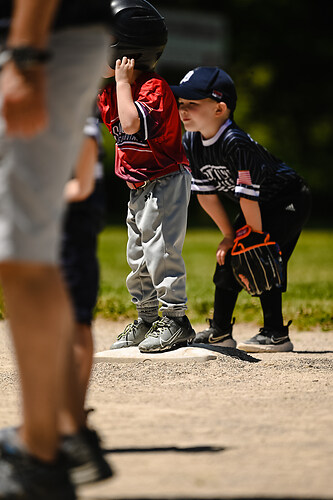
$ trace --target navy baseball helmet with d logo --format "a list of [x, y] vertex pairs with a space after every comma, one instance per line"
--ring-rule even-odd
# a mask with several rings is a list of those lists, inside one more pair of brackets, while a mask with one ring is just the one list
[[135, 58], [135, 68], [146, 71], [153, 70], [167, 43], [167, 28], [164, 19], [161, 15], [150, 3], [145, 0], [111, 0], [112, 29], [114, 42], [111, 46], [111, 56], [109, 62], [111, 68], [115, 68], [115, 61], [125, 56], [131, 58]]

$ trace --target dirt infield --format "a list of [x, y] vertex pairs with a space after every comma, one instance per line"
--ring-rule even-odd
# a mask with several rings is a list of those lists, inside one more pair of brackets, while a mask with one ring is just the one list
[[[95, 365], [90, 388], [88, 406], [96, 408], [90, 417], [91, 424], [100, 430], [107, 456], [117, 472], [116, 477], [103, 483], [82, 488], [79, 493], [80, 500], [119, 499], [237, 499], [262, 498], [333, 499], [333, 332], [295, 332], [290, 329], [296, 352], [280, 354], [248, 354], [235, 350], [222, 350], [216, 359], [204, 363], [192, 361], [178, 364], [165, 362], [101, 363]], [[0, 324], [0, 427], [19, 422], [18, 381], [4, 322]], [[125, 324], [97, 319], [95, 326], [95, 351], [106, 350]], [[237, 325], [235, 329], [236, 340], [243, 340], [256, 333], [256, 327]], [[204, 325], [195, 325], [197, 330]]]

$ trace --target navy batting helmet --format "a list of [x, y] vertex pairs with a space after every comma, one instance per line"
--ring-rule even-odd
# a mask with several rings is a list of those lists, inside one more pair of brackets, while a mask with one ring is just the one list
[[167, 43], [167, 28], [164, 19], [160, 14], [150, 3], [145, 0], [111, 0], [112, 29], [115, 40], [111, 48], [111, 57], [109, 61], [110, 67], [114, 68], [116, 60], [126, 56], [126, 57], [135, 59], [135, 68], [146, 71], [153, 70]]

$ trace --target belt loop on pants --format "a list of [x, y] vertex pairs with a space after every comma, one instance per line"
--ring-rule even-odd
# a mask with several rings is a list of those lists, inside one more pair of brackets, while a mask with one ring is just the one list
[[135, 183], [133, 183], [126, 181], [127, 186], [131, 189], [133, 190], [146, 187], [151, 181], [150, 180], [146, 180], [146, 181]]

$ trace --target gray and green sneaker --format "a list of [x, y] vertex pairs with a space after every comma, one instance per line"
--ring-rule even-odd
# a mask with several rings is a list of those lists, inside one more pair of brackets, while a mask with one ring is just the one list
[[293, 349], [293, 345], [290, 340], [288, 332], [288, 328], [291, 322], [291, 320], [287, 325], [278, 330], [276, 329], [265, 327], [259, 329], [259, 333], [250, 339], [240, 343], [238, 343], [237, 348], [241, 350], [245, 351], [249, 353], [272, 352], [291, 352]]
[[188, 316], [178, 317], [171, 317], [165, 316], [154, 322], [151, 328], [147, 333], [146, 337], [139, 345], [139, 350], [142, 352], [161, 352], [169, 350], [175, 347], [187, 346], [186, 345], [192, 342], [195, 337], [195, 333], [187, 317]]
[[118, 335], [116, 342], [112, 345], [111, 345], [110, 349], [117, 349], [135, 346], [138, 346], [145, 338], [146, 334], [149, 330], [151, 328], [152, 324], [145, 321], [141, 318], [137, 318], [139, 319], [134, 321], [134, 322], [127, 325], [122, 333]]

